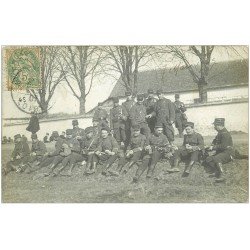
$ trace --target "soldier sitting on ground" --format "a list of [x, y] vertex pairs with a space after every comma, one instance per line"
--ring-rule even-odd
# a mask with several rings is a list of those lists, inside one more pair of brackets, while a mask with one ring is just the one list
[[235, 154], [233, 147], [233, 142], [231, 134], [228, 131], [225, 127], [225, 118], [216, 118], [214, 121], [214, 128], [218, 133], [213, 141], [211, 146], [207, 148], [207, 150], [216, 152], [215, 153], [215, 154], [206, 158], [205, 163], [205, 165], [209, 166], [214, 173], [209, 176], [211, 177], [216, 177], [215, 182], [224, 182], [225, 178], [223, 170], [222, 165], [227, 163], [231, 161]]
[[172, 168], [168, 169], [167, 172], [170, 173], [178, 172], [180, 171], [178, 167], [179, 163], [179, 160], [185, 162], [185, 168], [184, 172], [182, 176], [187, 177], [190, 173], [193, 166], [196, 162], [199, 162], [202, 154], [202, 150], [204, 149], [204, 140], [201, 134], [195, 132], [194, 127], [194, 123], [192, 122], [187, 122], [185, 125], [186, 136], [185, 134], [183, 144], [176, 152], [177, 155], [172, 165]]
[[15, 145], [14, 149], [11, 155], [11, 160], [8, 162], [7, 163], [5, 168], [3, 168], [3, 174], [6, 175], [10, 172], [13, 171], [20, 172], [24, 169], [23, 168], [28, 161], [29, 160], [30, 150], [28, 145], [26, 141], [23, 141], [21, 136], [20, 134], [16, 134], [14, 137], [14, 141]]
[[101, 135], [97, 149], [93, 158], [93, 160], [94, 164], [100, 163], [99, 164], [103, 165], [102, 174], [106, 175], [111, 172], [111, 173], [113, 172], [109, 170], [116, 159], [117, 159], [118, 155], [119, 146], [116, 140], [109, 134], [110, 132], [109, 128], [102, 128], [101, 133]]
[[125, 155], [123, 154], [118, 163], [118, 170], [117, 175], [118, 175], [123, 172], [125, 172], [125, 173], [136, 163], [141, 159], [144, 149], [146, 142], [146, 137], [140, 133], [140, 126], [138, 125], [134, 125], [132, 128], [133, 132], [131, 137], [130, 142], [125, 153]]
[[148, 169], [147, 174], [147, 178], [151, 178], [154, 174], [156, 164], [163, 158], [166, 158], [172, 161], [172, 158], [175, 157], [174, 152], [167, 138], [163, 133], [163, 126], [158, 124], [155, 128], [155, 132], [149, 137], [146, 143], [147, 146], [144, 148], [149, 152], [143, 158], [142, 164], [139, 165], [134, 178], [133, 177], [133, 182], [138, 182], [139, 179], [146, 169]]

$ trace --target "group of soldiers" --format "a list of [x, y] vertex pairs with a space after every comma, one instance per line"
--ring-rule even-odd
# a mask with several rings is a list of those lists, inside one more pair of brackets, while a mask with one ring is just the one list
[[[224, 182], [225, 178], [222, 165], [232, 160], [235, 155], [232, 138], [230, 134], [225, 127], [225, 118], [216, 118], [213, 124], [218, 134], [209, 147], [205, 147], [203, 136], [195, 131], [194, 123], [187, 120], [185, 113], [186, 109], [184, 104], [178, 99], [180, 95], [176, 94], [174, 103], [164, 97], [161, 89], [156, 92], [158, 99], [155, 99], [153, 90], [149, 88], [147, 97], [138, 94], [135, 102], [131, 93], [126, 91], [126, 101], [119, 105], [119, 98], [113, 98], [113, 107], [109, 113], [99, 104], [93, 116], [93, 126], [83, 129], [79, 127], [78, 119], [72, 121], [72, 128], [66, 130], [65, 139], [57, 131], [53, 131], [52, 135], [55, 142], [55, 147], [53, 151], [47, 152], [45, 143], [39, 140], [36, 133], [32, 134], [32, 146], [30, 151], [27, 141], [23, 140], [20, 134], [15, 135], [15, 147], [12, 153], [12, 157], [3, 170], [5, 175], [11, 171], [31, 173], [45, 167], [49, 170], [43, 175], [48, 176], [58, 176], [68, 166], [67, 176], [71, 176], [74, 167], [78, 164], [87, 164], [83, 175], [94, 175], [97, 170], [97, 165], [101, 166], [101, 174], [105, 176], [120, 176], [126, 174], [132, 167], [136, 165], [136, 172], [132, 182], [136, 184], [146, 171], [146, 178], [158, 178], [155, 174], [155, 169], [159, 161], [164, 160], [170, 163], [165, 168], [165, 173], [170, 174], [180, 172], [179, 163], [184, 161], [185, 167], [182, 177], [188, 177], [193, 167], [196, 163], [204, 166], [210, 177], [214, 177], [216, 182]], [[174, 143], [174, 123], [178, 129], [179, 134], [182, 138], [185, 130], [182, 146], [177, 147]]]

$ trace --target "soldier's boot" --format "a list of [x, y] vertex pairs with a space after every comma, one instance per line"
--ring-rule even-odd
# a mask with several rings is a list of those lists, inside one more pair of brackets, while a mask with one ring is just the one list
[[89, 165], [89, 168], [85, 173], [88, 175], [94, 174], [96, 171], [96, 167], [97, 163], [95, 162], [93, 162], [92, 167], [91, 169], [91, 163], [87, 164]]
[[183, 171], [182, 177], [188, 177], [191, 171], [194, 164], [194, 161], [191, 161], [185, 168], [184, 173]]
[[48, 172], [44, 173], [44, 176], [48, 176], [53, 173], [53, 171], [55, 167], [55, 165], [54, 164], [50, 164], [48, 167]]
[[217, 169], [216, 173], [216, 177], [215, 182], [218, 183], [225, 182], [226, 179], [225, 178], [222, 166], [222, 163], [216, 163], [216, 169], [217, 167], [216, 171]]
[[154, 170], [153, 172], [154, 168], [154, 166], [150, 165], [147, 172], [146, 178], [148, 179], [152, 178], [153, 174]]
[[173, 163], [171, 167], [172, 168], [167, 169], [167, 173], [175, 173], [180, 172], [179, 165], [179, 159], [177, 158], [178, 159], [174, 159]]

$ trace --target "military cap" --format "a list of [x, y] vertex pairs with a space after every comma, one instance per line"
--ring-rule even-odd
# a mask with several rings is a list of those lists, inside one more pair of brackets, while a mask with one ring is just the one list
[[175, 98], [179, 98], [180, 96], [180, 94], [176, 93], [175, 96]]
[[157, 95], [162, 94], [163, 90], [162, 92], [162, 89], [158, 89], [157, 91]]
[[214, 122], [212, 123], [215, 125], [217, 125], [224, 126], [225, 122], [225, 118], [215, 118]]
[[21, 136], [20, 134], [16, 134], [15, 136], [14, 134], [14, 138], [15, 140], [22, 137]]
[[36, 133], [35, 133], [31, 135], [31, 139], [37, 139], [38, 137]]
[[155, 129], [159, 128], [163, 128], [163, 125], [159, 124], [155, 126]]
[[141, 95], [137, 95], [137, 101], [143, 101], [144, 97], [144, 96], [140, 94]]
[[148, 94], [154, 94], [154, 92], [152, 88], [148, 89]]
[[73, 135], [73, 129], [66, 129], [66, 135]]
[[184, 125], [185, 128], [188, 127], [194, 128], [194, 123], [192, 122], [186, 122]]
[[78, 125], [78, 120], [73, 120], [72, 123], [72, 125]]
[[87, 127], [85, 130], [86, 135], [87, 134], [93, 132], [94, 128], [93, 130], [93, 127]]
[[135, 125], [133, 125], [132, 128], [134, 131], [139, 131], [140, 130], [140, 126], [137, 124]]
[[125, 96], [131, 96], [133, 94], [129, 91], [126, 91], [125, 94]]
[[59, 135], [58, 131], [53, 131], [52, 133], [52, 137], [59, 137]]
[[110, 132], [110, 128], [106, 126], [104, 127], [103, 128], [102, 126], [101, 131], [104, 130], [108, 132], [109, 134]]
[[114, 103], [119, 103], [119, 98], [118, 97], [114, 97], [113, 100]]

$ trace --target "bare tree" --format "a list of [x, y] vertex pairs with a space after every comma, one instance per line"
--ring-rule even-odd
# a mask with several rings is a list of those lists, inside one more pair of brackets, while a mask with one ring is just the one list
[[151, 54], [150, 52], [152, 48], [151, 46], [107, 46], [102, 49], [106, 52], [106, 72], [112, 70], [110, 71], [115, 71], [119, 73], [121, 79], [121, 83], [125, 88], [133, 93], [137, 93], [138, 72], [140, 67], [147, 65], [151, 58]]
[[64, 74], [61, 72], [61, 68], [59, 64], [58, 59], [60, 48], [60, 47], [51, 46], [45, 47], [44, 46], [40, 48], [41, 60], [41, 88], [37, 90], [32, 89], [28, 90], [31, 96], [35, 99], [39, 106], [43, 114], [47, 114], [48, 113], [49, 105], [50, 102], [52, 97], [53, 96], [58, 85], [62, 82], [64, 78]]
[[63, 60], [66, 66], [66, 70], [61, 62], [61, 69], [64, 75], [64, 79], [69, 87], [73, 94], [79, 101], [80, 106], [79, 111], [80, 114], [85, 114], [86, 110], [85, 109], [86, 98], [90, 92], [92, 87], [94, 78], [100, 74], [102, 69], [101, 64], [104, 58], [101, 50], [96, 46], [67, 46], [62, 49], [61, 54]]

